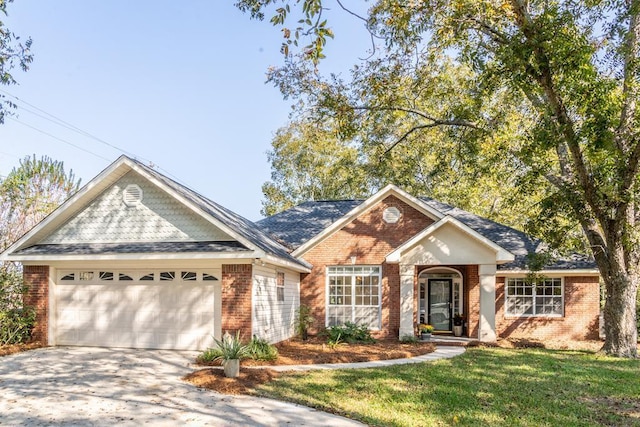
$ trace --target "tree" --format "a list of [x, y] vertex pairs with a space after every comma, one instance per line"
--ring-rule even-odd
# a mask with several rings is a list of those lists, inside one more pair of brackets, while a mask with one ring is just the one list
[[[405, 134], [425, 133], [444, 128], [459, 132], [458, 144], [468, 148], [468, 163], [473, 164], [479, 154], [498, 149], [512, 158], [520, 173], [520, 182], [529, 185], [543, 185], [547, 192], [546, 216], [551, 220], [563, 216], [579, 223], [605, 284], [607, 296], [604, 311], [606, 337], [603, 352], [623, 357], [637, 357], [636, 300], [640, 275], [639, 214], [638, 193], [640, 154], [639, 122], [637, 103], [640, 84], [640, 0], [543, 1], [539, 0], [479, 1], [475, 0], [431, 1], [410, 1], [376, 0], [362, 19], [373, 40], [382, 41], [366, 64], [394, 54], [402, 63], [420, 53], [425, 70], [441, 71], [444, 58], [451, 59], [452, 66], [472, 70], [470, 81], [455, 96], [468, 97], [472, 102], [462, 104], [462, 108], [424, 110], [411, 108], [411, 99], [393, 97], [391, 87], [387, 97], [357, 98], [365, 86], [379, 79], [375, 72], [369, 73], [369, 79], [351, 81], [346, 92], [339, 93], [340, 82], [330, 81], [313, 86], [313, 98], [345, 120], [362, 111], [371, 116], [386, 110], [396, 113], [397, 120], [387, 123], [389, 127], [404, 120], [413, 121]], [[278, 82], [281, 88], [294, 87], [299, 82], [289, 74], [304, 60], [311, 60], [315, 68], [319, 62], [327, 39], [332, 37], [331, 29], [322, 17], [327, 0], [300, 0], [279, 2], [275, 0], [244, 0], [236, 4], [256, 18], [263, 18], [266, 9], [278, 3], [285, 4], [273, 12], [272, 23], [284, 26], [285, 46], [295, 45], [299, 39], [310, 38], [299, 62], [292, 57], [279, 73], [286, 77]], [[499, 144], [482, 145], [479, 136], [485, 133], [503, 136], [509, 127], [517, 129], [515, 139], [501, 139]], [[377, 142], [392, 150], [404, 142], [402, 136], [392, 143], [386, 138]], [[290, 30], [285, 25], [292, 14], [298, 18], [298, 28]], [[415, 89], [419, 91], [431, 81], [427, 75]], [[290, 5], [302, 7], [300, 12], [291, 12]], [[439, 99], [435, 93], [431, 100], [437, 107]]]
[[[16, 81], [11, 73], [17, 66], [24, 71], [28, 70], [30, 64], [33, 60], [33, 56], [30, 52], [32, 41], [29, 37], [24, 43], [20, 43], [20, 37], [16, 35], [3, 25], [2, 19], [0, 21], [0, 84], [5, 85], [11, 85], [16, 84]], [[4, 95], [0, 93], [0, 124], [4, 123], [4, 118], [7, 113], [6, 107], [13, 108], [16, 106], [7, 99]], [[7, 15], [7, 5], [14, 0], [0, 0], [0, 15]]]
[[0, 182], [0, 251], [2, 251], [34, 226], [61, 204], [66, 199], [78, 190], [80, 183], [80, 179], [76, 179], [73, 171], [66, 172], [63, 163], [44, 156], [38, 160], [34, 154], [32, 158], [28, 156], [21, 160], [19, 167], [13, 169], [4, 180]]
[[307, 200], [335, 199], [361, 197], [369, 194], [368, 182], [358, 159], [358, 151], [355, 146], [342, 143], [330, 122], [316, 123], [302, 117], [277, 131], [272, 142], [272, 150], [267, 153], [272, 169], [271, 180], [262, 186], [264, 196], [262, 214], [271, 215]]

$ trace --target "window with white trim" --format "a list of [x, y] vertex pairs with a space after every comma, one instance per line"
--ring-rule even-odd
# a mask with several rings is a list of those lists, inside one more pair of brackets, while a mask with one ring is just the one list
[[563, 316], [564, 296], [563, 284], [561, 278], [541, 278], [534, 280], [530, 280], [526, 278], [507, 278], [507, 282], [505, 288], [505, 312], [507, 315], [520, 316]]
[[280, 302], [284, 302], [285, 300], [285, 276], [284, 272], [277, 272], [276, 283], [276, 291], [277, 301]]
[[328, 285], [327, 312], [327, 326], [339, 325], [348, 322], [367, 325], [370, 329], [380, 329], [381, 323], [381, 299], [380, 294], [381, 270], [380, 266], [336, 266], [327, 268]]

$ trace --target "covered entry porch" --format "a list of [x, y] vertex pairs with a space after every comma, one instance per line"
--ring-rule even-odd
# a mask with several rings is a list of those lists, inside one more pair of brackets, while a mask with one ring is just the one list
[[399, 336], [414, 335], [420, 323], [428, 323], [434, 326], [436, 333], [451, 334], [453, 330], [453, 319], [456, 314], [464, 316], [464, 336], [482, 341], [496, 341], [496, 277], [497, 265], [515, 260], [514, 255], [453, 218], [446, 217], [433, 224], [387, 256], [386, 262], [399, 264], [400, 280], [400, 323]]

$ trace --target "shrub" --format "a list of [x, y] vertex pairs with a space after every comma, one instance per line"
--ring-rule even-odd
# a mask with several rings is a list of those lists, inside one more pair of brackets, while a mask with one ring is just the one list
[[266, 340], [255, 337], [246, 345], [242, 345], [240, 341], [239, 333], [234, 337], [227, 333], [225, 333], [222, 340], [213, 339], [217, 346], [206, 349], [197, 357], [197, 363], [208, 364], [231, 359], [239, 359], [250, 358], [256, 360], [269, 361], [277, 359], [278, 354], [277, 348], [266, 341]]
[[[237, 331], [234, 337], [226, 331], [221, 340], [214, 337], [214, 341], [218, 348], [211, 348], [205, 351], [198, 359], [198, 361], [213, 362], [223, 362], [228, 360], [248, 358], [249, 354], [248, 346], [242, 344], [240, 337], [240, 331]], [[208, 355], [205, 360], [204, 354]]]
[[371, 343], [375, 342], [371, 335], [367, 325], [362, 324], [358, 325], [352, 322], [345, 322], [345, 324], [332, 326], [326, 329], [325, 332], [329, 344], [337, 344], [341, 342], [352, 343]]
[[400, 340], [403, 343], [411, 343], [415, 344], [418, 343], [418, 340], [416, 336], [412, 334], [406, 334], [401, 337]]
[[35, 322], [36, 313], [34, 309], [24, 305], [24, 295], [27, 291], [27, 287], [23, 283], [21, 275], [15, 272], [8, 272], [4, 270], [0, 270], [0, 345], [20, 343], [26, 341], [30, 338], [33, 326]]
[[278, 352], [277, 348], [269, 343], [265, 340], [254, 336], [247, 346], [249, 358], [256, 360], [266, 361], [270, 361], [278, 359]]
[[295, 324], [295, 331], [298, 336], [303, 340], [307, 340], [308, 336], [308, 328], [312, 326], [315, 322], [315, 318], [312, 316], [310, 307], [305, 305], [301, 305], [296, 311]]

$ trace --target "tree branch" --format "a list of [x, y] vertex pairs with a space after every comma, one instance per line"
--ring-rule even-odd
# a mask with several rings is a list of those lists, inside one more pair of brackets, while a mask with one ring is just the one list
[[534, 55], [538, 64], [538, 70], [534, 70], [532, 66], [525, 65], [528, 74], [534, 78], [544, 93], [550, 108], [557, 123], [564, 142], [560, 141], [557, 145], [556, 150], [559, 156], [565, 156], [566, 163], [562, 167], [562, 173], [570, 177], [575, 174], [589, 206], [602, 225], [608, 221], [608, 217], [602, 209], [597, 196], [597, 192], [588, 172], [575, 130], [575, 126], [569, 115], [562, 99], [555, 87], [552, 69], [550, 60], [539, 41], [545, 39], [538, 33], [527, 8], [527, 4], [522, 0], [511, 0], [517, 24], [528, 41], [532, 43]]
[[474, 123], [463, 120], [446, 120], [438, 119], [418, 110], [400, 107], [382, 106], [354, 106], [353, 110], [380, 111], [394, 111], [414, 114], [432, 122], [428, 127], [439, 126], [456, 126], [467, 127], [479, 130], [484, 130]]

